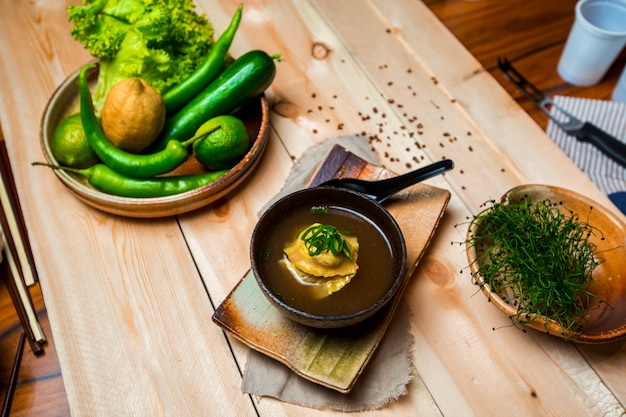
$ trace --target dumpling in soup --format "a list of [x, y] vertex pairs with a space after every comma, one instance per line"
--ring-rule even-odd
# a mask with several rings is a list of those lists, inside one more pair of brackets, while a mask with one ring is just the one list
[[294, 276], [305, 284], [325, 286], [328, 295], [344, 287], [355, 275], [358, 269], [357, 261], [359, 245], [357, 237], [342, 233], [332, 226], [315, 223], [302, 231], [294, 241], [289, 243], [284, 249], [285, 263]]

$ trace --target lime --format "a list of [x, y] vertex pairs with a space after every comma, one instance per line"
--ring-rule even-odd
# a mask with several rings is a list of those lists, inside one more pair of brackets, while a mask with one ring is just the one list
[[81, 120], [80, 113], [75, 113], [65, 118], [59, 123], [54, 131], [50, 145], [52, 154], [59, 164], [69, 167], [81, 169], [89, 167], [97, 163], [99, 159], [89, 145], [83, 127]]
[[193, 152], [198, 161], [207, 168], [214, 170], [228, 169], [236, 165], [250, 148], [250, 136], [243, 122], [236, 117], [229, 115], [223, 115], [211, 119], [203, 124], [196, 133], [196, 135], [218, 128], [214, 132], [200, 139], [196, 140], [193, 144]]

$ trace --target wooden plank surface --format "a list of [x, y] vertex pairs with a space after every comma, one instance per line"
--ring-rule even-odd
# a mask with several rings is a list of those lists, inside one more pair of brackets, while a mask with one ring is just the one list
[[[414, 415], [436, 404], [433, 415], [623, 415], [626, 396], [622, 382], [626, 361], [625, 342], [603, 347], [582, 347], [534, 332], [523, 332], [507, 326], [508, 320], [484, 299], [471, 283], [463, 248], [453, 243], [463, 241], [467, 219], [484, 202], [523, 182], [542, 182], [571, 188], [610, 206], [606, 199], [549, 140], [538, 126], [422, 2], [413, 1], [279, 0], [263, 3], [245, 2], [243, 19], [232, 49], [235, 56], [253, 48], [282, 53], [276, 80], [268, 92], [272, 105], [270, 142], [257, 172], [235, 193], [206, 208], [180, 217], [157, 220], [126, 219], [97, 212], [71, 197], [50, 171], [29, 166], [32, 161], [43, 159], [38, 140], [38, 122], [48, 97], [65, 77], [90, 58], [70, 36], [65, 10], [70, 1], [35, 3], [23, 1], [3, 2], [0, 14], [0, 118], [25, 215], [69, 406], [73, 415], [211, 415], [312, 416], [337, 414], [244, 395], [239, 391], [248, 348], [223, 334], [209, 317], [249, 267], [248, 242], [259, 209], [280, 189], [293, 163], [309, 146], [335, 136], [357, 133], [374, 148], [386, 168], [401, 173], [445, 156], [456, 161], [456, 170], [428, 182], [453, 193], [436, 237], [406, 291], [413, 315], [412, 328], [416, 341], [412, 356], [420, 381], [409, 385], [409, 394], [384, 408], [363, 415]], [[238, 2], [229, 0], [200, 0], [197, 7], [209, 15], [218, 32], [225, 27]]]

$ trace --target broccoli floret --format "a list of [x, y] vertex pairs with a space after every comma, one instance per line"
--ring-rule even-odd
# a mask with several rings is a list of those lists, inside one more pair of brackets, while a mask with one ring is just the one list
[[71, 35], [77, 40], [95, 57], [99, 59], [100, 71], [96, 90], [94, 94], [94, 104], [96, 111], [100, 111], [109, 90], [116, 83], [126, 78], [137, 77], [145, 80], [162, 93], [188, 76], [200, 63], [214, 43], [213, 28], [206, 16], [198, 14], [192, 0], [98, 0], [92, 1], [84, 0], [83, 5], [68, 6], [68, 18], [74, 25], [71, 30]]

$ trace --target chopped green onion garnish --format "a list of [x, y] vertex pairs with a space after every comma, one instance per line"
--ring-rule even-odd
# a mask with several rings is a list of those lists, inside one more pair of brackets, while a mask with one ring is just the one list
[[305, 242], [305, 246], [308, 251], [309, 256], [316, 256], [327, 250], [328, 250], [334, 255], [344, 255], [348, 260], [352, 260], [352, 252], [347, 241], [344, 238], [340, 231], [335, 226], [320, 224], [311, 226], [302, 233], [301, 239]]

